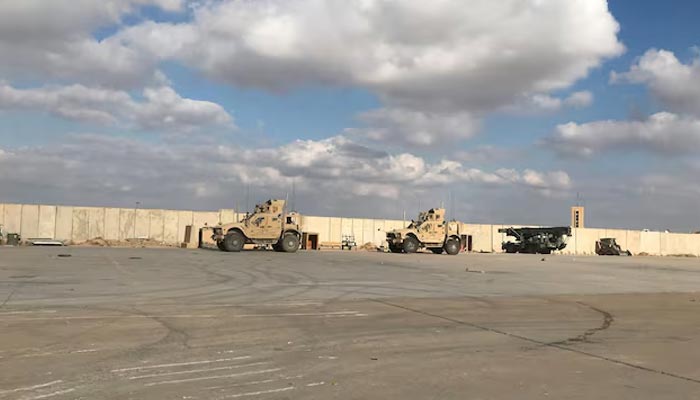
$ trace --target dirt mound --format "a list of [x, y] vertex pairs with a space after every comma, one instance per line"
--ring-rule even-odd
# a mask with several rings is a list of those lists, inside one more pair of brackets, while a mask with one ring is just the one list
[[100, 237], [92, 239], [91, 239], [84, 242], [79, 245], [82, 245], [87, 246], [106, 247], [110, 247], [110, 243], [106, 240]]
[[151, 248], [174, 247], [179, 247], [173, 244], [168, 244], [151, 239], [127, 239], [122, 241], [116, 240], [106, 240], [100, 237], [81, 242], [73, 243], [75, 246], [98, 247], [115, 247], [138, 248]]
[[359, 247], [359, 250], [372, 251], [374, 251], [373, 252], [377, 250], [377, 246], [374, 244], [370, 242], [369, 242]]

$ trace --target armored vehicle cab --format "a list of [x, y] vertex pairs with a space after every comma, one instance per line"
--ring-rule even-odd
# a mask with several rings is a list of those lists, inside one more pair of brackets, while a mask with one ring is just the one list
[[265, 203], [256, 206], [254, 213], [246, 215], [245, 219], [241, 222], [220, 225], [214, 228], [213, 238], [220, 250], [229, 252], [240, 252], [246, 244], [271, 245], [276, 251], [291, 252], [296, 252], [299, 247], [301, 236], [300, 218], [298, 214], [286, 211], [284, 200], [270, 200]]
[[391, 252], [396, 253], [404, 252], [407, 253], [414, 253], [422, 248], [426, 248], [436, 254], [441, 254], [444, 250], [447, 254], [454, 255], [459, 253], [461, 249], [460, 233], [461, 227], [461, 223], [454, 221], [445, 221], [445, 209], [440, 208], [436, 208], [425, 212], [421, 212], [417, 221], [413, 221], [407, 228], [394, 230], [387, 233], [387, 241]]

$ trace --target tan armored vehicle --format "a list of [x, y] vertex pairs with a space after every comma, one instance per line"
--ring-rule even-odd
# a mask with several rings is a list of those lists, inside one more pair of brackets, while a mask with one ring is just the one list
[[301, 229], [298, 213], [287, 213], [284, 200], [270, 200], [263, 204], [257, 205], [253, 214], [247, 215], [243, 221], [215, 227], [212, 238], [222, 251], [233, 252], [239, 252], [243, 249], [245, 244], [272, 245], [273, 250], [293, 253], [298, 250], [301, 238]]
[[445, 209], [439, 208], [420, 213], [418, 221], [413, 221], [407, 228], [394, 230], [387, 233], [387, 241], [391, 252], [396, 253], [404, 252], [407, 253], [414, 253], [422, 248], [426, 248], [436, 254], [441, 254], [444, 250], [447, 254], [454, 255], [459, 253], [462, 247], [460, 236], [461, 223], [454, 221], [445, 222]]

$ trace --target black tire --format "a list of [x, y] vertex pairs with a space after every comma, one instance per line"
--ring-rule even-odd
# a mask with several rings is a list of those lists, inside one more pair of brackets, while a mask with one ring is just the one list
[[507, 243], [505, 247], [505, 252], [509, 254], [513, 254], [517, 253], [517, 249], [515, 245], [512, 243]]
[[222, 241], [217, 241], [217, 247], [222, 251], [226, 251], [225, 247], [224, 246], [224, 242]]
[[459, 240], [452, 238], [447, 239], [447, 240], [444, 245], [444, 249], [447, 254], [451, 255], [455, 255], [459, 254], [461, 246]]
[[239, 252], [243, 250], [245, 243], [245, 237], [241, 233], [237, 231], [229, 232], [225, 237], [223, 241], [223, 247], [225, 251], [230, 252]]
[[280, 244], [279, 242], [272, 245], [273, 250], [277, 252], [282, 252], [282, 249]]
[[400, 246], [391, 244], [390, 243], [389, 248], [390, 252], [393, 253], [401, 253], [402, 250]]
[[298, 235], [289, 233], [291, 234], [285, 234], [282, 239], [278, 244], [283, 251], [288, 253], [292, 253], [296, 252], [299, 248], [299, 243], [300, 245]]
[[419, 247], [419, 243], [415, 238], [411, 237], [406, 237], [403, 241], [403, 251], [408, 254], [416, 253], [418, 251]]
[[431, 251], [435, 254], [439, 255], [443, 253], [443, 249], [441, 248], [431, 248], [430, 251]]

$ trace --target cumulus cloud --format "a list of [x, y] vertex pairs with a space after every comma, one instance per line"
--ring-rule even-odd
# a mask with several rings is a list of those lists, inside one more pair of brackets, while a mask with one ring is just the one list
[[583, 108], [591, 106], [593, 104], [594, 98], [593, 94], [589, 91], [579, 91], [572, 94], [564, 100], [564, 105], [575, 108]]
[[300, 140], [278, 147], [251, 149], [222, 145], [215, 147], [200, 144], [174, 145], [155, 144], [129, 139], [93, 135], [81, 135], [57, 145], [46, 147], [25, 147], [0, 153], [0, 179], [5, 201], [23, 201], [27, 196], [47, 202], [56, 201], [81, 204], [114, 204], [115, 199], [128, 204], [138, 201], [162, 207], [216, 207], [233, 206], [234, 199], [240, 199], [243, 188], [247, 187], [263, 196], [283, 196], [294, 181], [298, 195], [307, 200], [306, 212], [321, 213], [328, 204], [348, 204], [357, 212], [364, 210], [365, 215], [377, 208], [391, 211], [392, 207], [382, 207], [387, 200], [396, 201], [419, 194], [428, 201], [449, 186], [454, 191], [471, 192], [480, 188], [504, 192], [512, 190], [539, 196], [567, 190], [572, 184], [564, 172], [543, 172], [503, 169], [491, 172], [468, 167], [460, 163], [447, 160], [432, 162], [408, 153], [388, 154], [368, 148], [341, 136], [319, 141]]
[[681, 113], [686, 113], [700, 116], [700, 58], [696, 58], [687, 64], [682, 63], [672, 51], [651, 49], [644, 54], [626, 73], [612, 73], [611, 78], [612, 83], [639, 83], [648, 85], [652, 93], [670, 111]]
[[123, 91], [79, 85], [63, 86], [52, 86], [30, 89], [18, 89], [0, 82], [0, 109], [19, 110], [41, 110], [66, 119], [89, 123], [130, 125], [139, 129], [162, 131], [191, 132], [203, 127], [216, 125], [233, 127], [233, 119], [219, 104], [183, 98], [170, 87], [165, 86], [146, 88], [143, 93], [144, 100], [140, 101]]
[[590, 156], [607, 151], [630, 150], [640, 150], [668, 155], [693, 154], [700, 150], [700, 120], [694, 117], [664, 112], [652, 115], [645, 121], [619, 121], [613, 120], [592, 122], [583, 124], [571, 123], [559, 125], [551, 137], [545, 142], [563, 155]]
[[[509, 105], [528, 93], [545, 93], [568, 87], [606, 59], [620, 54], [624, 47], [617, 41], [618, 24], [610, 13], [605, 0], [545, 1], [472, 1], [468, 8], [459, 0], [428, 2], [417, 0], [369, 1], [365, 0], [272, 0], [263, 2], [226, 1], [205, 3], [196, 9], [193, 20], [182, 24], [149, 22], [123, 30], [110, 39], [127, 48], [163, 59], [179, 60], [218, 80], [237, 85], [279, 91], [311, 83], [363, 87], [379, 95], [388, 106], [383, 115], [407, 109], [423, 112], [481, 113]], [[570, 99], [573, 106], [588, 103], [584, 95]], [[432, 143], [440, 137], [420, 140]], [[391, 139], [395, 135], [381, 134]]]
[[559, 125], [545, 143], [563, 155], [590, 156], [608, 151], [632, 150], [643, 151], [668, 156], [696, 154], [700, 148], [700, 57], [687, 64], [682, 63], [671, 51], [651, 49], [636, 61], [626, 73], [611, 73], [611, 83], [627, 83], [647, 85], [652, 93], [669, 111], [659, 112], [643, 120], [629, 121], [615, 120], [597, 121], [580, 124], [572, 122], [567, 124]]
[[[361, 129], [367, 137], [411, 147], [436, 145], [471, 138], [483, 114], [500, 109], [530, 95], [534, 105], [546, 109], [586, 106], [591, 96], [582, 93], [567, 99], [552, 98], [549, 93], [569, 87], [606, 59], [620, 54], [624, 50], [617, 38], [619, 27], [604, 0], [536, 0], [472, 1], [467, 8], [461, 0], [424, 1], [420, 0], [316, 0], [218, 1], [186, 2], [182, 0], [58, 0], [48, 3], [38, 0], [0, 4], [0, 52], [5, 60], [0, 67], [0, 76], [7, 78], [40, 78], [50, 82], [75, 83], [126, 90], [152, 85], [160, 62], [173, 61], [187, 65], [219, 81], [238, 86], [279, 91], [310, 84], [362, 87], [378, 95], [385, 108], [361, 116], [367, 125]], [[170, 12], [181, 12], [187, 3], [192, 10], [183, 23], [140, 22], [130, 26], [122, 26], [124, 16], [137, 14], [142, 6], [154, 6]], [[92, 34], [100, 28], [114, 28], [115, 33], [98, 40]]]
[[503, 108], [506, 113], [528, 115], [553, 113], [561, 110], [567, 108], [579, 109], [588, 107], [592, 105], [594, 100], [594, 95], [589, 91], [579, 91], [571, 94], [567, 97], [563, 98], [556, 97], [546, 94], [525, 95], [520, 98], [514, 103]]
[[167, 58], [182, 60], [215, 78], [237, 85], [279, 90], [309, 83], [322, 83], [363, 86], [375, 91], [392, 104], [419, 109], [488, 109], [506, 104], [522, 93], [549, 91], [568, 87], [605, 59], [620, 54], [624, 48], [617, 40], [618, 24], [610, 13], [605, 0], [545, 1], [472, 1], [468, 8], [459, 0], [426, 1], [306, 0], [261, 2], [228, 1], [207, 3], [196, 9], [193, 22], [178, 25], [149, 23], [127, 29], [116, 36], [126, 47]]
[[174, 13], [183, 9], [183, 0], [24, 0], [19, 1], [5, 1], [0, 3], [0, 52], [3, 56], [3, 61], [0, 65], [0, 75], [6, 78], [55, 79], [117, 87], [132, 87], [152, 78], [157, 60], [153, 56], [124, 47], [118, 42], [110, 39], [98, 40], [92, 34], [98, 28], [118, 26], [124, 16], [137, 12], [142, 6], [154, 6]]
[[348, 133], [362, 136], [371, 140], [409, 147], [453, 147], [460, 141], [472, 137], [476, 132], [480, 124], [479, 120], [467, 112], [446, 113], [417, 111], [399, 108], [384, 108], [367, 112], [360, 115], [359, 119], [365, 126], [361, 128], [347, 129]]

